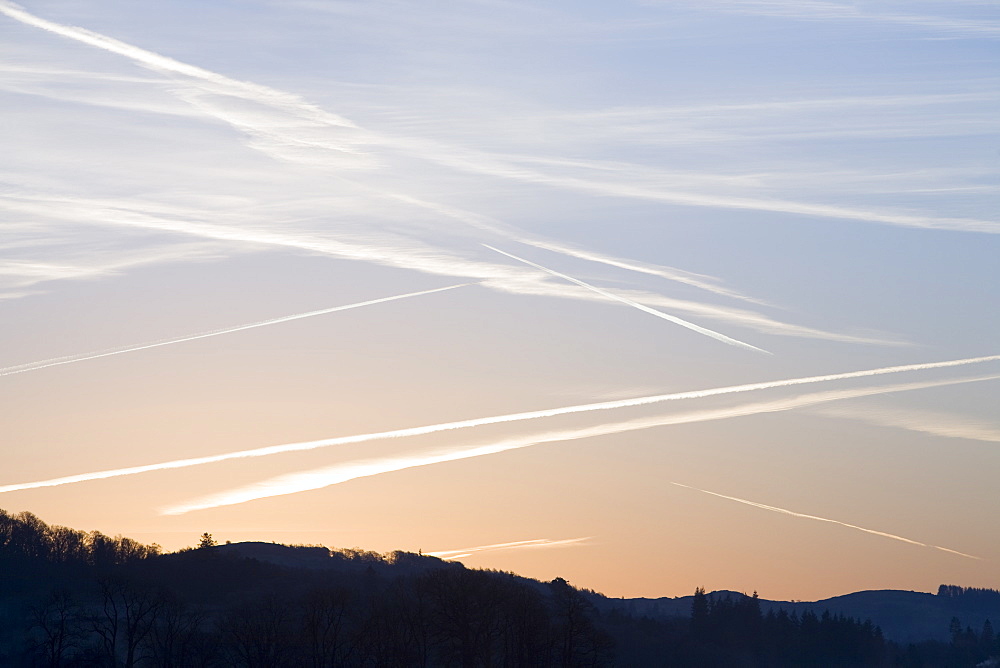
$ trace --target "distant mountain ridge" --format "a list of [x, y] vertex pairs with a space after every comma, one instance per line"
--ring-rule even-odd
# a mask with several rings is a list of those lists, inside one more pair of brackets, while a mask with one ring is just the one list
[[[902, 643], [930, 640], [949, 641], [949, 627], [953, 618], [957, 617], [963, 629], [969, 626], [978, 631], [987, 622], [1000, 623], [1000, 591], [979, 601], [970, 602], [959, 597], [921, 592], [897, 590], [871, 590], [856, 592], [811, 602], [758, 599], [763, 612], [783, 610], [800, 615], [807, 611], [820, 615], [827, 610], [831, 614], [871, 620], [880, 627], [886, 638]], [[606, 611], [617, 610], [635, 617], [661, 619], [691, 615], [693, 596], [680, 597], [615, 599], [608, 598], [594, 599], [598, 608]], [[728, 596], [736, 599], [749, 598], [743, 592], [717, 591], [708, 594], [709, 598], [722, 598]]]
[[[930, 640], [949, 641], [949, 628], [953, 618], [958, 618], [963, 629], [970, 626], [976, 630], [982, 628], [986, 621], [1000, 623], [1000, 592], [986, 593], [979, 597], [947, 594], [950, 592], [991, 592], [943, 585], [938, 594], [899, 590], [874, 590], [860, 591], [811, 602], [757, 599], [763, 613], [781, 610], [799, 615], [807, 611], [821, 616], [824, 612], [865, 620], [869, 619], [880, 628], [887, 639], [902, 643]], [[341, 553], [322, 547], [291, 547], [274, 543], [248, 542], [215, 547], [217, 551], [287, 567], [315, 569], [346, 568], [347, 562], [336, 557]], [[605, 613], [616, 611], [637, 618], [666, 619], [691, 616], [693, 596], [653, 598], [611, 598], [595, 592], [588, 594], [596, 608]], [[721, 590], [708, 593], [710, 599], [731, 598], [735, 600], [749, 598], [745, 593]], [[424, 560], [420, 568], [426, 568], [431, 564]], [[370, 553], [373, 564], [379, 555]], [[536, 582], [528, 578], [519, 578], [527, 582]], [[442, 567], [452, 562], [440, 562]]]

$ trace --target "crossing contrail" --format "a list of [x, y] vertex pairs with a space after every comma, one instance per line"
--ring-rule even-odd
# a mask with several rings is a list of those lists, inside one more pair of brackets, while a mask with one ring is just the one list
[[616, 257], [529, 235], [500, 221], [477, 213], [400, 193], [383, 191], [361, 184], [357, 184], [379, 194], [455, 219], [478, 229], [502, 236], [518, 243], [585, 260], [599, 263], [639, 273], [656, 276], [728, 297], [762, 305], [768, 305], [761, 300], [745, 296], [717, 284], [717, 278], [672, 267], [645, 263]]
[[761, 305], [766, 305], [764, 301], [743, 295], [713, 283], [714, 278], [671, 267], [646, 264], [632, 260], [623, 259], [546, 240], [528, 238], [523, 236], [508, 235], [514, 240], [520, 243], [581, 259], [604, 264], [639, 273], [657, 276], [728, 297]]
[[99, 49], [120, 55], [144, 66], [163, 72], [182, 75], [218, 86], [245, 98], [276, 107], [320, 123], [347, 128], [357, 127], [351, 121], [326, 111], [293, 94], [250, 82], [239, 81], [209, 70], [185, 63], [81, 27], [63, 25], [32, 14], [11, 2], [0, 0], [0, 13], [23, 23]]
[[791, 516], [835, 524], [867, 533], [899, 541], [913, 545], [932, 548], [971, 559], [978, 560], [982, 558], [945, 547], [921, 542], [893, 534], [866, 528], [832, 519], [796, 512], [782, 508], [751, 501], [706, 490], [672, 481], [671, 484], [754, 507]]
[[232, 333], [350, 309], [443, 291], [465, 286], [472, 283], [466, 283], [445, 287], [370, 300], [363, 302], [306, 312], [247, 324], [188, 335], [181, 337], [88, 353], [49, 359], [0, 369], [0, 376], [10, 375], [110, 356]]
[[546, 443], [569, 441], [672, 425], [711, 421], [767, 413], [780, 412], [830, 402], [867, 396], [972, 382], [999, 379], [1000, 375], [902, 384], [878, 387], [828, 391], [769, 401], [751, 403], [730, 407], [638, 419], [583, 428], [561, 430], [512, 438], [478, 446], [413, 453], [405, 455], [352, 461], [318, 469], [287, 474], [210, 495], [162, 509], [162, 515], [178, 515], [188, 512], [244, 503], [249, 501], [319, 489], [361, 478], [413, 468], [489, 455]]
[[332, 128], [338, 136], [318, 138], [308, 131], [286, 132], [268, 127], [247, 117], [238, 117], [200, 101], [202, 109], [243, 131], [284, 145], [334, 151], [358, 161], [366, 157], [357, 145], [382, 145], [405, 150], [442, 165], [476, 173], [592, 193], [669, 202], [679, 205], [778, 212], [830, 218], [876, 222], [910, 227], [1000, 233], [1000, 224], [991, 220], [919, 216], [897, 211], [872, 210], [761, 197], [751, 197], [680, 191], [556, 175], [468, 151], [457, 151], [447, 146], [410, 141], [379, 135], [361, 128], [348, 119], [329, 112], [296, 95], [258, 84], [236, 80], [215, 72], [167, 57], [87, 29], [60, 24], [34, 15], [8, 0], [0, 0], [0, 13], [20, 22], [90, 46], [123, 56], [145, 67], [169, 74], [185, 76], [209, 92], [220, 91], [268, 106], [296, 117], [305, 129]]
[[[52, 216], [77, 223], [84, 221], [94, 225], [169, 232], [211, 240], [285, 248], [418, 271], [430, 275], [476, 281], [488, 288], [511, 293], [564, 298], [602, 300], [606, 298], [584, 288], [548, 281], [524, 281], [530, 275], [509, 263], [491, 263], [471, 260], [443, 250], [428, 252], [428, 248], [400, 243], [391, 239], [372, 244], [352, 238], [334, 237], [253, 226], [223, 224], [205, 222], [204, 213], [134, 200], [99, 199], [10, 194], [0, 197], [0, 208], [18, 214]], [[629, 291], [633, 300], [721, 320], [767, 333], [861, 344], [900, 345], [898, 341], [833, 333], [775, 320], [758, 312]]]
[[552, 275], [569, 281], [603, 296], [620, 302], [669, 321], [727, 344], [767, 354], [772, 354], [762, 349], [737, 340], [722, 334], [652, 308], [594, 286], [564, 274], [555, 271], [486, 244], [481, 244], [489, 249]]
[[39, 481], [0, 485], [0, 493], [54, 486], [162, 470], [182, 468], [236, 459], [257, 457], [393, 438], [417, 436], [457, 429], [551, 417], [570, 414], [647, 405], [669, 401], [700, 398], [807, 384], [876, 376], [896, 373], [956, 367], [1000, 360], [1000, 354], [982, 357], [880, 368], [858, 371], [765, 382], [642, 397], [472, 419], [373, 433], [278, 445], [193, 458], [79, 474]]

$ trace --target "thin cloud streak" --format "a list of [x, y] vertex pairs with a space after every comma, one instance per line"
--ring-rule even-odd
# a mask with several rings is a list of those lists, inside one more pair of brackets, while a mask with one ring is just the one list
[[83, 28], [63, 25], [34, 15], [6, 0], [0, 0], [0, 12], [22, 23], [107, 51], [120, 55], [149, 68], [162, 72], [181, 75], [223, 87], [227, 92], [301, 115], [326, 124], [349, 128], [357, 127], [350, 121], [321, 109], [295, 95], [257, 84], [235, 80], [220, 74], [170, 58]]
[[505, 550], [532, 549], [573, 546], [578, 545], [593, 538], [591, 537], [581, 537], [577, 538], [556, 540], [544, 539], [536, 539], [495, 544], [472, 547], [456, 550], [425, 552], [423, 554], [440, 558], [446, 560], [453, 560], [466, 557], [485, 552], [492, 552]]
[[1000, 96], [996, 91], [991, 89], [974, 92], [864, 95], [854, 95], [745, 102], [737, 102], [667, 106], [619, 107], [593, 111], [582, 112], [562, 118], [563, 121], [582, 118], [617, 119], [632, 122], [644, 120], [658, 120], [665, 117], [710, 117], [728, 112], [732, 112], [744, 116], [753, 111], [780, 112], [803, 110], [811, 113], [836, 110], [868, 109], [874, 107], [907, 107], [989, 101], [996, 101]]
[[10, 375], [116, 355], [222, 335], [346, 310], [449, 290], [470, 285], [467, 283], [439, 288], [387, 297], [346, 305], [285, 316], [238, 326], [199, 333], [176, 338], [83, 354], [49, 359], [0, 369], [0, 376]]
[[459, 147], [449, 147], [437, 142], [402, 138], [372, 139], [388, 148], [401, 149], [428, 160], [457, 170], [582, 192], [592, 195], [648, 200], [683, 206], [762, 211], [817, 217], [880, 223], [913, 228], [1000, 234], [1000, 223], [994, 220], [916, 215], [882, 208], [864, 208], [798, 201], [772, 197], [744, 196], [677, 190], [661, 186], [649, 187], [628, 182], [616, 182], [605, 179], [590, 179], [539, 171], [497, 156]]
[[468, 149], [450, 147], [434, 142], [401, 138], [380, 140], [394, 148], [403, 148], [428, 160], [459, 170], [587, 193], [593, 195], [649, 200], [684, 206], [763, 211], [827, 218], [873, 222], [905, 227], [999, 234], [1000, 223], [992, 220], [917, 215], [888, 209], [864, 208], [797, 201], [771, 197], [743, 196], [676, 190], [661, 186], [649, 187], [628, 182], [616, 182], [605, 179], [590, 179], [544, 172], [494, 156]]
[[748, 297], [713, 283], [717, 278], [672, 267], [638, 262], [612, 256], [526, 235], [523, 231], [489, 217], [453, 206], [425, 200], [401, 193], [386, 192], [361, 183], [350, 181], [352, 185], [392, 199], [443, 215], [471, 226], [504, 237], [515, 242], [573, 257], [639, 273], [653, 275], [720, 295], [761, 305], [766, 305], [762, 300]]
[[727, 344], [766, 354], [772, 354], [767, 351], [687, 321], [633, 301], [545, 267], [485, 244], [481, 244], [489, 249], [552, 275], [569, 281], [603, 296], [664, 319], [704, 335]]
[[156, 264], [183, 261], [190, 262], [216, 259], [225, 256], [220, 245], [210, 242], [186, 242], [136, 250], [116, 250], [103, 255], [94, 252], [74, 251], [58, 261], [51, 260], [21, 259], [0, 260], [0, 298], [6, 297], [14, 290], [24, 290], [45, 282], [72, 280], [92, 280], [118, 275], [125, 271]]
[[946, 437], [1000, 443], [1000, 426], [971, 418], [931, 411], [914, 411], [895, 409], [848, 407], [839, 407], [814, 411], [820, 415], [860, 421], [879, 426], [898, 428], [914, 432]]
[[548, 241], [518, 237], [512, 239], [523, 244], [577, 258], [612, 266], [634, 272], [657, 276], [724, 296], [761, 305], [767, 305], [764, 301], [743, 295], [736, 292], [709, 282], [713, 277], [702, 275], [672, 267], [653, 265], [615, 257]]
[[[203, 222], [190, 211], [173, 208], [158, 210], [153, 205], [100, 200], [9, 195], [0, 199], [0, 207], [24, 214], [47, 216], [62, 215], [78, 224], [83, 221], [98, 225], [168, 232], [225, 242], [285, 248], [418, 271], [434, 275], [466, 278], [480, 281], [484, 287], [515, 294], [598, 300], [592, 291], [538, 281], [533, 275], [504, 264], [493, 264], [468, 259], [444, 250], [415, 246], [402, 246], [396, 238], [387, 238], [374, 245], [370, 239], [354, 240], [344, 235], [334, 238], [291, 231]], [[631, 298], [752, 328], [765, 333], [855, 343], [899, 346], [900, 342], [832, 333], [778, 321], [756, 312], [691, 301], [672, 299], [651, 293], [630, 291]]]
[[887, 23], [921, 28], [967, 36], [1000, 36], [1000, 24], [994, 21], [959, 19], [943, 16], [870, 12], [863, 11], [855, 4], [846, 4], [821, 0], [796, 0], [792, 2], [785, 0], [717, 0], [710, 5], [735, 12], [781, 18], [828, 21], [833, 20], [851, 20], [868, 22]]
[[0, 206], [12, 211], [36, 215], [64, 215], [67, 219], [100, 225], [167, 232], [232, 243], [287, 248], [346, 259], [364, 261], [438, 275], [471, 277], [477, 279], [506, 279], [517, 281], [523, 275], [505, 266], [469, 261], [442, 251], [436, 252], [431, 249], [394, 247], [389, 240], [378, 239], [379, 245], [363, 242], [344, 235], [334, 238], [252, 226], [235, 226], [207, 222], [194, 217], [193, 212], [175, 209], [155, 212], [155, 205], [134, 208], [119, 202], [72, 197], [36, 197], [27, 195], [0, 197]]
[[11, 484], [0, 486], [0, 493], [55, 486], [162, 470], [183, 468], [235, 459], [258, 457], [394, 438], [417, 436], [458, 429], [595, 411], [647, 405], [669, 401], [699, 398], [767, 389], [915, 371], [949, 368], [1000, 360], [1000, 355], [890, 367], [859, 371], [749, 384], [580, 405], [467, 420], [374, 433], [279, 445], [187, 459], [79, 474], [39, 481]]
[[[354, 186], [368, 190], [375, 194], [425, 208], [489, 231], [497, 233], [519, 242], [632, 271], [654, 275], [683, 283], [719, 294], [756, 303], [761, 301], [747, 298], [735, 292], [707, 282], [704, 276], [669, 267], [652, 266], [581, 250], [549, 241], [542, 241], [525, 238], [523, 234], [496, 221], [488, 222], [485, 217], [453, 207], [425, 201], [406, 195], [383, 191], [358, 182], [349, 182]], [[252, 134], [260, 134], [264, 131], [257, 127], [250, 127], [245, 120], [237, 120], [230, 111], [223, 112], [196, 98], [181, 96], [204, 112], [222, 119], [236, 127]], [[269, 138], [274, 139], [276, 130], [271, 126], [267, 130]], [[302, 143], [297, 141], [286, 140], [277, 143], [284, 145]], [[123, 77], [110, 77], [116, 80], [133, 80]], [[267, 151], [266, 147], [257, 144], [256, 148]], [[283, 152], [282, 157], [295, 158]], [[134, 79], [146, 83], [152, 80]]]
[[836, 520], [792, 511], [787, 509], [781, 508], [726, 495], [671, 481], [671, 484], [765, 510], [796, 517], [830, 523], [867, 533], [917, 546], [932, 548], [974, 560], [983, 560], [980, 557], [937, 545], [925, 543], [889, 533], [866, 528]]
[[[919, 228], [991, 233], [1000, 233], [1000, 222], [979, 219], [921, 216], [891, 211], [799, 202], [773, 198], [745, 197], [677, 191], [548, 174], [494, 158], [490, 155], [421, 140], [381, 136], [362, 129], [349, 120], [321, 109], [298, 96], [261, 85], [233, 80], [223, 75], [175, 60], [82, 28], [70, 27], [40, 18], [4, 0], [0, 0], [0, 12], [25, 24], [123, 56], [152, 69], [170, 74], [187, 76], [190, 82], [200, 82], [197, 93], [224, 94], [255, 102], [292, 115], [301, 122], [293, 129], [286, 123], [263, 123], [253, 117], [216, 104], [203, 96], [176, 91], [177, 95], [211, 115], [256, 138], [252, 146], [282, 159], [313, 162], [311, 155], [303, 155], [303, 149], [335, 152], [339, 156], [335, 166], [344, 167], [343, 157], [350, 157], [351, 165], [360, 167], [371, 158], [358, 150], [358, 145], [400, 150], [455, 169], [602, 195], [652, 200], [687, 206], [756, 210], [829, 218], [855, 220]], [[331, 137], [327, 129], [334, 129], [336, 134]]]
[[464, 165], [481, 172], [530, 182], [550, 185], [597, 194], [657, 201], [686, 206], [767, 211], [817, 217], [876, 222], [905, 227], [1000, 234], [1000, 222], [968, 218], [947, 218], [915, 215], [878, 209], [861, 209], [836, 205], [818, 204], [773, 198], [721, 195], [647, 188], [626, 183], [612, 183], [567, 176], [551, 175], [514, 166], [490, 167], [468, 161], [448, 159], [458, 165]]
[[402, 470], [484, 456], [546, 443], [569, 441], [665, 426], [709, 421], [784, 411], [828, 402], [874, 395], [998, 379], [1000, 374], [981, 377], [901, 384], [880, 387], [830, 391], [765, 402], [759, 402], [724, 408], [669, 415], [519, 437], [474, 447], [347, 462], [319, 469], [282, 475], [239, 488], [221, 492], [163, 509], [161, 515], [179, 515], [194, 511], [239, 504], [254, 500], [315, 490], [361, 478]]

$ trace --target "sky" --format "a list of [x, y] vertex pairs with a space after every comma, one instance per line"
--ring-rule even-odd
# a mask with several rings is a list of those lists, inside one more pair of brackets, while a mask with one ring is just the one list
[[811, 600], [867, 589], [934, 591], [940, 583], [997, 588], [1000, 439], [1000, 102], [998, 5], [979, 0], [752, 0], [583, 2], [335, 0], [0, 1], [0, 440], [3, 450], [0, 508], [33, 512], [49, 523], [130, 536], [174, 551], [200, 537], [421, 552], [547, 580], [557, 576], [612, 596], [682, 596], [699, 587], [759, 592], [764, 598]]

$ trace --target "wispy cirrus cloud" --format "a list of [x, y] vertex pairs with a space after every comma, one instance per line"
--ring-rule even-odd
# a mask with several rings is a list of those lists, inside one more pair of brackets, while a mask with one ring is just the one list
[[[323, 255], [481, 282], [484, 287], [514, 294], [605, 301], [587, 288], [576, 288], [547, 280], [536, 272], [521, 269], [502, 263], [485, 262], [463, 245], [446, 246], [424, 242], [398, 233], [342, 230], [335, 235], [323, 230], [300, 229], [294, 225], [276, 226], [271, 219], [238, 210], [201, 212], [187, 208], [133, 200], [105, 200], [75, 197], [42, 197], [23, 194], [0, 196], [0, 209], [40, 219], [162, 233], [169, 233], [234, 244], [235, 248], [273, 247]], [[755, 311], [669, 297], [639, 290], [620, 290], [616, 293], [634, 302], [676, 310], [770, 334], [868, 344], [901, 345], [899, 340], [830, 332], [784, 322]]]
[[[26, 24], [117, 55], [165, 77], [161, 89], [203, 117], [222, 121], [246, 136], [248, 145], [266, 155], [334, 175], [349, 190], [364, 194], [370, 209], [373, 201], [392, 201], [496, 235], [574, 257], [679, 282], [725, 297], [760, 303], [696, 273], [642, 263], [531, 235], [460, 207], [410, 195], [400, 188], [364, 176], [371, 165], [389, 166], [401, 156], [432, 163], [470, 176], [496, 178], [604, 197], [620, 197], [687, 206], [778, 212], [824, 218], [840, 218], [921, 228], [990, 232], [1000, 232], [1000, 222], [972, 217], [938, 216], [873, 205], [859, 206], [802, 201], [782, 196], [780, 191], [760, 184], [776, 180], [772, 174], [721, 175], [681, 169], [663, 172], [640, 165], [519, 155], [460, 146], [445, 140], [396, 133], [393, 129], [373, 131], [342, 115], [331, 113], [302, 97], [254, 83], [241, 81], [81, 28], [49, 22], [10, 3], [0, 2], [0, 13]], [[527, 272], [513, 272], [471, 256], [457, 236], [444, 243], [440, 237], [379, 231], [372, 225], [362, 234], [344, 230], [291, 228], [282, 221], [260, 217], [260, 205], [252, 218], [221, 225], [217, 210], [188, 207], [186, 214], [150, 215], [146, 204], [122, 200], [106, 206], [67, 196], [63, 207], [74, 220], [89, 219], [92, 223], [191, 235], [224, 243], [269, 245], [480, 281], [489, 288], [522, 294], [595, 300], [595, 295], [534, 278]], [[615, 291], [634, 303], [770, 334], [861, 344], [901, 344], [891, 337], [830, 332], [785, 322], [761, 312], [637, 291]], [[880, 106], [904, 107], [905, 98], [872, 100], [864, 98], [741, 104], [716, 114], [771, 113], [778, 109], [820, 109]], [[691, 135], [682, 120], [711, 118], [716, 115], [703, 109], [677, 109], [676, 113], [647, 110], [647, 118], [660, 118], [678, 136]], [[47, 200], [45, 216], [55, 213], [58, 198], [15, 188], [15, 195]], [[150, 85], [145, 77], [118, 77], [120, 85]], [[982, 100], [972, 95], [939, 98], [938, 102], [959, 103]], [[611, 115], [615, 123], [634, 124], [635, 117]], [[655, 135], [648, 127], [635, 135], [644, 141]], [[23, 294], [28, 288], [19, 282], [7, 295]], [[143, 96], [120, 96], [126, 106]], [[36, 80], [30, 85], [44, 92], [45, 85]], [[110, 105], [117, 94], [103, 98]]]
[[[209, 87], [209, 91], [227, 93], [237, 97], [287, 111], [323, 127], [353, 128], [354, 124], [348, 120], [319, 108], [294, 95], [258, 84], [238, 80], [146, 50], [128, 43], [83, 28], [56, 23], [30, 13], [13, 3], [3, 0], [0, 4], [0, 12], [17, 21], [78, 42], [122, 56], [151, 69], [167, 74], [184, 76], [190, 81]], [[338, 150], [349, 150], [344, 144]]]
[[[911, 94], [874, 94], [669, 106], [619, 107], [573, 112], [531, 109], [494, 118], [487, 108], [470, 120], [430, 114], [419, 123], [424, 139], [405, 134], [413, 129], [403, 122], [387, 122], [388, 131], [357, 136], [371, 159], [379, 152], [407, 148], [420, 155], [464, 156], [463, 169], [481, 162], [477, 170], [529, 181], [546, 182], [546, 173], [583, 179], [573, 187], [583, 189], [588, 181], [620, 180], [649, 190], [746, 192], [757, 190], [779, 192], [790, 189], [807, 194], [821, 184], [816, 197], [831, 191], [865, 193], [874, 181], [888, 192], [904, 192], [953, 180], [949, 189], [991, 189], [993, 172], [974, 173], [943, 170], [882, 169], [837, 170], [816, 163], [805, 169], [788, 169], [776, 164], [762, 170], [758, 160], [751, 166], [735, 161], [730, 171], [708, 171], [690, 166], [672, 169], [624, 161], [558, 157], [559, 152], [579, 152], [579, 145], [679, 145], [863, 138], [931, 138], [993, 134], [1000, 130], [996, 81], [969, 82], [978, 91]], [[0, 90], [122, 110], [200, 118], [219, 117], [209, 111], [210, 105], [199, 105], [194, 94], [175, 94], [179, 84], [169, 79], [80, 70], [13, 66], [0, 66]], [[455, 133], [472, 137], [490, 134], [515, 145], [520, 134], [542, 134], [539, 149], [553, 155], [477, 150], [454, 144]], [[287, 112], [275, 109], [276, 117], [267, 121], [258, 109], [255, 121], [292, 136], [280, 144], [304, 144], [294, 139], [295, 128], [280, 120]], [[438, 204], [438, 212], [469, 220], [487, 217]], [[563, 253], [569, 245], [539, 239], [536, 244]], [[247, 131], [252, 119], [234, 119], [232, 125]], [[322, 167], [323, 160], [316, 154], [306, 162]], [[964, 176], [983, 180], [982, 185], [969, 185]], [[669, 280], [679, 280], [685, 272], [670, 273]], [[622, 260], [617, 266], [632, 268], [636, 263]], [[604, 192], [600, 183], [593, 183], [594, 193]], [[282, 153], [282, 159], [297, 160], [291, 153]], [[266, 142], [254, 146], [267, 153]], [[382, 197], [400, 194], [382, 191]], [[494, 220], [491, 229], [503, 227]]]
[[14, 94], [35, 96], [53, 101], [113, 109], [119, 111], [193, 118], [203, 118], [203, 113], [169, 93], [170, 81], [157, 75], [141, 76], [87, 70], [11, 64], [2, 64], [0, 68], [0, 91]]
[[[477, 229], [523, 244], [584, 260], [599, 263], [633, 272], [655, 276], [727, 297], [762, 305], [767, 305], [761, 300], [749, 297], [722, 285], [718, 278], [678, 268], [626, 259], [529, 234], [512, 226], [490, 217], [470, 211], [401, 193], [372, 190], [373, 194], [382, 196], [454, 219]], [[366, 188], [365, 184], [353, 183], [355, 187]]]
[[300, 97], [261, 85], [239, 81], [202, 68], [184, 63], [94, 32], [49, 21], [5, 1], [0, 3], [0, 12], [23, 23], [122, 56], [151, 69], [184, 80], [175, 82], [174, 93], [211, 116], [223, 121], [251, 137], [250, 145], [280, 159], [344, 170], [362, 169], [383, 158], [377, 156], [378, 150], [407, 154], [461, 171], [604, 196], [642, 199], [686, 206], [750, 210], [862, 221], [909, 227], [974, 232], [1000, 233], [1000, 223], [994, 220], [965, 217], [927, 215], [877, 206], [854, 206], [794, 200], [786, 197], [724, 192], [702, 192], [646, 185], [632, 180], [619, 181], [584, 177], [577, 174], [542, 170], [493, 153], [471, 149], [421, 137], [397, 136], [365, 129], [344, 117], [324, 110]]
[[[530, 120], [543, 127], [553, 142], [563, 141], [590, 144], [643, 142], [677, 149], [688, 144], [725, 145], [791, 144], [808, 141], [867, 139], [927, 139], [995, 134], [1000, 128], [996, 115], [999, 98], [994, 80], [967, 81], [968, 91], [956, 92], [940, 83], [940, 92], [913, 94], [849, 94], [838, 96], [788, 97], [769, 100], [722, 100], [709, 104], [616, 107], [545, 115]], [[623, 173], [650, 183], [673, 183], [673, 188], [696, 189], [710, 187], [713, 174], [698, 170], [643, 169], [625, 162], [590, 160], [558, 161], [513, 155], [507, 159], [612, 173]], [[743, 162], [735, 158], [732, 171], [714, 174], [715, 183], [737, 191], [743, 187], [781, 185], [780, 179], [772, 183], [767, 172], [774, 172], [776, 177], [802, 175], [800, 171], [775, 166], [761, 173], [757, 161], [742, 173]], [[878, 175], [873, 169], [858, 169], [859, 173]], [[905, 164], [899, 167], [904, 172], [913, 168]], [[813, 164], [809, 172], [824, 169]]]
[[641, 199], [685, 206], [758, 211], [881, 223], [896, 226], [929, 229], [1000, 234], [1000, 222], [988, 219], [922, 215], [877, 206], [865, 207], [798, 201], [783, 198], [663, 189], [627, 182], [619, 182], [548, 173], [511, 164], [476, 162], [454, 157], [441, 158], [450, 164], [497, 176], [607, 196]]
[[[945, 2], [920, 3], [916, 2], [898, 4], [890, 2], [867, 0], [850, 4], [825, 0], [714, 0], [698, 5], [703, 9], [729, 11], [762, 16], [813, 21], [848, 21], [896, 25], [926, 30], [936, 34], [958, 38], [1000, 36], [1000, 22], [981, 16], [968, 18], [957, 10], [975, 8], [979, 3]], [[923, 4], [928, 11], [940, 13], [929, 14], [915, 13], [914, 9], [921, 9]], [[663, 4], [662, 0], [654, 0], [646, 4]]]
[[12, 244], [0, 244], [7, 252], [7, 256], [0, 259], [0, 299], [32, 294], [40, 290], [39, 285], [56, 281], [79, 280], [94, 280], [120, 275], [138, 267], [179, 262], [193, 262], [214, 260], [230, 254], [232, 250], [222, 245], [206, 241], [189, 241], [185, 242], [163, 243], [136, 248], [105, 247], [94, 249], [67, 246], [58, 242], [51, 244], [61, 247], [54, 258], [51, 245], [41, 257], [37, 252], [40, 243], [33, 242], [25, 248], [15, 249]]

